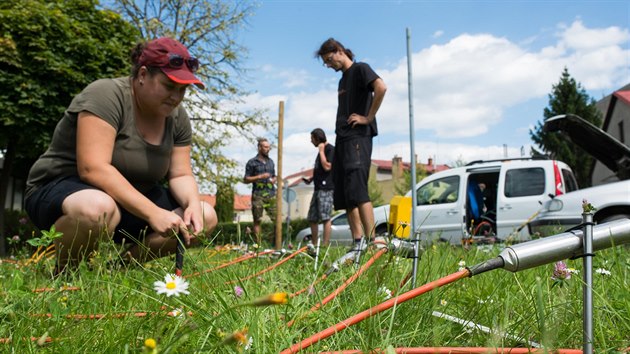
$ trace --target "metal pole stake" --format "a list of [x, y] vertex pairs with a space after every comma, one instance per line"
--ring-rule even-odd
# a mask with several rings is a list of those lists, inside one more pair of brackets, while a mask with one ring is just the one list
[[178, 235], [177, 239], [177, 243], [175, 261], [175, 273], [178, 277], [182, 275], [183, 267], [183, 261], [185, 250], [184, 243], [183, 245], [183, 241]]
[[320, 251], [321, 238], [319, 236], [317, 241], [315, 258], [314, 263], [314, 271], [317, 272], [318, 262], [319, 255]]
[[585, 205], [584, 209], [584, 213], [582, 214], [584, 226], [583, 249], [584, 250], [583, 261], [583, 283], [583, 353], [588, 354], [593, 353], [593, 316], [592, 279], [593, 236], [593, 213]]

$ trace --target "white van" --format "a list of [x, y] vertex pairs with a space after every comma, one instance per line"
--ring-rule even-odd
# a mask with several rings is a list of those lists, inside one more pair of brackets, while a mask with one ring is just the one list
[[[436, 173], [425, 178], [416, 185], [417, 198], [416, 219], [416, 229], [422, 241], [432, 241], [439, 240], [457, 244], [473, 241], [496, 240], [524, 241], [530, 238], [526, 224], [538, 212], [542, 203], [550, 198], [577, 189], [577, 183], [570, 167], [563, 162], [542, 158], [516, 158], [511, 159], [484, 161], [475, 161], [463, 166]], [[390, 230], [394, 229], [396, 221], [390, 220]], [[406, 195], [411, 197], [411, 191]]]

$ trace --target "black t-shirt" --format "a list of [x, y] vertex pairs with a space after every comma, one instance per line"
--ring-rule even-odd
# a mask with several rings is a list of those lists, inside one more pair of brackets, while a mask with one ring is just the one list
[[[331, 170], [325, 171], [321, 163], [320, 155], [318, 152], [315, 162], [313, 175], [314, 187], [315, 190], [330, 190], [334, 189], [334, 185]], [[324, 152], [327, 160], [329, 163], [333, 163], [334, 153], [334, 146], [329, 143], [325, 145]]]
[[371, 83], [380, 77], [365, 63], [359, 62], [354, 64], [344, 72], [339, 82], [338, 91], [338, 106], [336, 122], [336, 131], [337, 139], [344, 139], [352, 137], [372, 137], [378, 135], [376, 120], [375, 118], [369, 125], [356, 125], [354, 128], [346, 122], [348, 118], [353, 112], [367, 117], [373, 98], [373, 90]]

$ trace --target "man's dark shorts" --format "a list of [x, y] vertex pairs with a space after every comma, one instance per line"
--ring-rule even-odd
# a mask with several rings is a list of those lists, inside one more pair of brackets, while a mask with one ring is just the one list
[[334, 208], [338, 210], [353, 208], [366, 202], [370, 202], [368, 191], [368, 184], [369, 172], [371, 164], [372, 144], [372, 137], [356, 137], [347, 139], [341, 141], [337, 140], [335, 144], [335, 154], [333, 167], [334, 193]]
[[[26, 200], [26, 210], [32, 222], [41, 230], [47, 230], [63, 215], [62, 206], [63, 201], [70, 195], [76, 192], [87, 189], [99, 189], [80, 180], [79, 176], [67, 176], [55, 179], [40, 187], [31, 195]], [[146, 221], [137, 217], [118, 205], [121, 212], [121, 220], [114, 235], [113, 240], [118, 243], [122, 242], [125, 238], [134, 240], [143, 238], [147, 234], [153, 232]], [[160, 185], [157, 185], [144, 194], [144, 195], [159, 207], [168, 210], [174, 210], [180, 207], [171, 194], [168, 189]]]
[[323, 221], [330, 220], [333, 210], [333, 200], [334, 190], [315, 190], [311, 200], [307, 217], [307, 220], [312, 223], [317, 223]]

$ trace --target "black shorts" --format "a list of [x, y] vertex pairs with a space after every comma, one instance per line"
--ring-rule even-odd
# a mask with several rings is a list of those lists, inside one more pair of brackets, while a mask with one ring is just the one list
[[355, 137], [335, 142], [335, 154], [333, 166], [334, 194], [334, 206], [336, 210], [349, 209], [370, 201], [368, 193], [368, 180], [371, 163], [372, 145], [372, 137]]
[[[53, 180], [36, 189], [25, 201], [26, 206], [26, 210], [32, 222], [41, 230], [47, 230], [63, 215], [62, 206], [63, 201], [70, 195], [76, 192], [87, 189], [99, 189], [80, 180], [79, 176], [65, 176]], [[121, 216], [121, 220], [116, 229], [113, 240], [118, 243], [122, 242], [125, 238], [134, 240], [141, 239], [147, 234], [153, 232], [146, 221], [137, 217], [119, 206]], [[156, 185], [147, 192], [143, 194], [154, 203], [161, 208], [168, 210], [174, 210], [180, 207], [171, 194], [168, 189], [160, 185]]]

